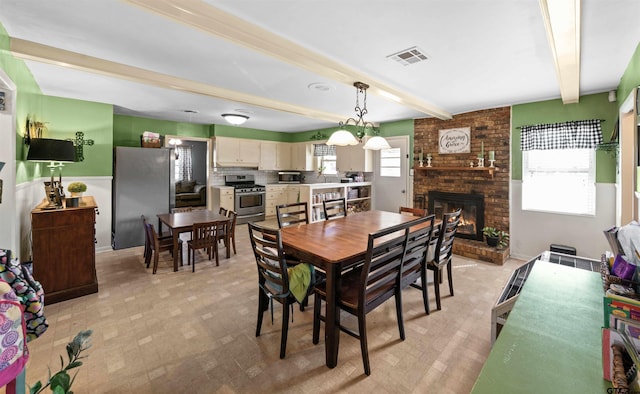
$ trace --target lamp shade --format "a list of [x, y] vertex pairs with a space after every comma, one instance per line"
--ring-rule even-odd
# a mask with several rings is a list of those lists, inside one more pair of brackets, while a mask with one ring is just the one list
[[68, 140], [63, 140], [39, 138], [37, 139], [31, 139], [27, 160], [33, 161], [52, 162], [74, 162], [76, 157], [73, 142]]
[[382, 137], [379, 136], [375, 136], [369, 139], [368, 139], [366, 143], [363, 147], [363, 149], [373, 150], [390, 149], [391, 147], [386, 140]]
[[330, 137], [326, 144], [329, 145], [345, 146], [350, 145], [358, 145], [358, 141], [352, 133], [346, 130], [342, 129], [341, 130], [335, 131]]

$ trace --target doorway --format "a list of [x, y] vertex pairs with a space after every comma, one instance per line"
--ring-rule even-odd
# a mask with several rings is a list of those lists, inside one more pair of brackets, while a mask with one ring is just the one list
[[[198, 191], [202, 185], [206, 194], [206, 201], [204, 206], [211, 210], [211, 199], [209, 187], [210, 163], [212, 156], [212, 144], [209, 138], [190, 137], [167, 135], [165, 138], [165, 146], [172, 149], [172, 155], [171, 188], [171, 194], [173, 197], [170, 202], [171, 208], [192, 204], [188, 201], [181, 201], [180, 204], [176, 202], [176, 182], [181, 181], [195, 181]], [[194, 199], [193, 206], [197, 206], [202, 205]], [[175, 145], [175, 140], [179, 140], [181, 144]]]
[[374, 152], [374, 178], [373, 209], [394, 212], [398, 212], [400, 206], [410, 206], [411, 184], [408, 170], [409, 166], [408, 150], [409, 144], [409, 136], [386, 137], [391, 148]]

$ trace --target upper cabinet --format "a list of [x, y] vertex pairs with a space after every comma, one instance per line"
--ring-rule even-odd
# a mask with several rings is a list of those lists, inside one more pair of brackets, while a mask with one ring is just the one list
[[315, 170], [314, 166], [313, 145], [305, 142], [291, 144], [291, 169], [299, 171], [311, 171]]
[[260, 141], [260, 155], [259, 170], [285, 170], [290, 169], [291, 155], [290, 143], [264, 141]]
[[338, 171], [343, 172], [373, 172], [373, 155], [371, 150], [364, 150], [362, 143], [354, 146], [336, 146], [336, 166]]
[[260, 141], [256, 140], [224, 137], [216, 137], [215, 140], [216, 165], [225, 167], [258, 167], [260, 160]]

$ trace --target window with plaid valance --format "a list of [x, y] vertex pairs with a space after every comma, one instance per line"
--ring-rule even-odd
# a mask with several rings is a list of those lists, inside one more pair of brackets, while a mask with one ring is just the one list
[[601, 120], [597, 119], [590, 120], [572, 121], [560, 123], [525, 126], [521, 127], [521, 150], [525, 151], [530, 150], [574, 149], [585, 149], [596, 148], [603, 140], [601, 126]]
[[336, 147], [332, 145], [330, 146], [326, 144], [313, 144], [314, 148], [314, 156], [336, 156]]

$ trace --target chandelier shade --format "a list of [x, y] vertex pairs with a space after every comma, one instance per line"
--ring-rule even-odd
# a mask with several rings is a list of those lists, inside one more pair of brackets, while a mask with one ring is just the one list
[[330, 137], [326, 144], [332, 146], [330, 145], [344, 146], [353, 145], [357, 145], [360, 143], [353, 134], [346, 130], [342, 129], [333, 133]]
[[386, 149], [390, 149], [391, 147], [387, 141], [383, 137], [377, 136], [375, 136], [371, 138], [367, 140], [367, 141], [363, 147], [363, 149], [376, 150]]

